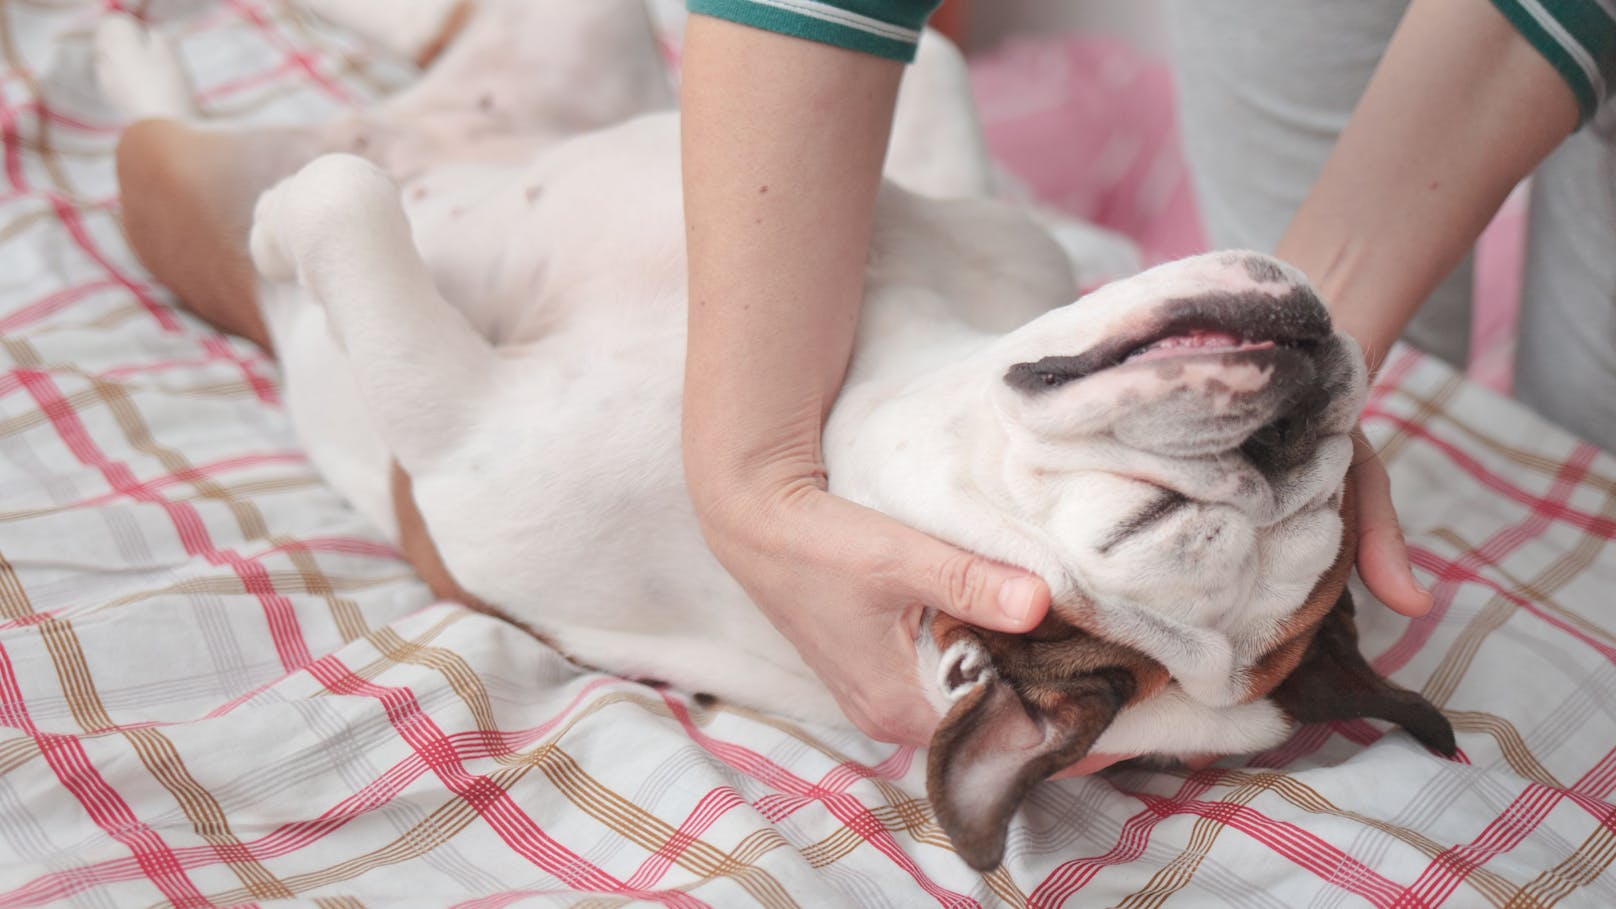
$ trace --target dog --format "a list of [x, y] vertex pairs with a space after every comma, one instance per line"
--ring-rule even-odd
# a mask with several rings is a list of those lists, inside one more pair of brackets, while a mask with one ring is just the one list
[[[1051, 585], [1054, 608], [1029, 635], [994, 634], [928, 611], [917, 639], [917, 673], [942, 718], [928, 754], [928, 793], [957, 851], [978, 870], [999, 864], [1009, 821], [1030, 787], [1092, 751], [1172, 757], [1257, 750], [1280, 742], [1293, 723], [1368, 716], [1396, 721], [1434, 751], [1454, 753], [1452, 727], [1430, 703], [1377, 677], [1358, 652], [1350, 595], [1350, 435], [1367, 386], [1362, 357], [1297, 270], [1257, 252], [1223, 252], [1167, 263], [1074, 300], [1083, 250], [1063, 247], [1025, 210], [989, 199], [991, 181], [957, 53], [930, 35], [900, 97], [894, 152], [877, 202], [864, 305], [847, 378], [822, 437], [831, 491], [966, 549], [1036, 572]], [[317, 11], [431, 67], [415, 86], [375, 107], [311, 127], [241, 133], [267, 155], [303, 166], [257, 197], [248, 239], [258, 313], [282, 365], [289, 414], [314, 463], [335, 487], [396, 539], [428, 578], [539, 635], [578, 662], [814, 722], [845, 723], [829, 693], [705, 547], [683, 485], [679, 433], [686, 300], [677, 116], [640, 0], [411, 0], [320, 0]], [[130, 19], [111, 18], [96, 37], [104, 87], [128, 115], [200, 122], [172, 47]], [[959, 138], [946, 155], [928, 135]]]

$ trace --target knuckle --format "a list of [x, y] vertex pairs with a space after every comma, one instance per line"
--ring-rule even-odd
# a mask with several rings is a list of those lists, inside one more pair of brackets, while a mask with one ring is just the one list
[[945, 594], [956, 607], [967, 608], [974, 606], [986, 592], [987, 574], [979, 560], [966, 554], [961, 553], [948, 557], [936, 567], [937, 589]]

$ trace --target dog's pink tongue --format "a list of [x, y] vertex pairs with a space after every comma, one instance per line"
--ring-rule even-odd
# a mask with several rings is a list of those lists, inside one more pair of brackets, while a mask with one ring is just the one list
[[1148, 360], [1192, 353], [1252, 350], [1272, 346], [1272, 342], [1244, 342], [1237, 336], [1225, 332], [1211, 331], [1194, 331], [1186, 334], [1167, 337], [1151, 344], [1130, 355], [1128, 361]]

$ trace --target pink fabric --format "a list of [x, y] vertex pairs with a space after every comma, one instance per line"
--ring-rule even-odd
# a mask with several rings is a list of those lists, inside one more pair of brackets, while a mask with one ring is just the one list
[[1467, 367], [1467, 377], [1495, 391], [1508, 394], [1512, 388], [1517, 315], [1519, 311], [1525, 258], [1528, 192], [1524, 184], [1511, 196], [1478, 241], [1475, 262], [1474, 303], [1470, 362]]
[[1147, 58], [1119, 40], [1078, 35], [1060, 39], [1014, 39], [971, 61], [972, 83], [990, 150], [1037, 198], [1062, 210], [1127, 235], [1139, 245], [1147, 262], [1153, 263], [1203, 251], [1206, 245], [1180, 146], [1170, 70], [1165, 63]]
[[[1168, 64], [1138, 52], [1121, 40], [1080, 34], [1061, 37], [1014, 39], [972, 60], [972, 84], [991, 152], [1040, 201], [1128, 236], [1138, 244], [1148, 264], [1203, 251], [1206, 245], [1177, 129], [1173, 86]], [[1475, 312], [1469, 377], [1495, 390], [1508, 391], [1524, 248], [1525, 194], [1515, 194], [1478, 245]]]

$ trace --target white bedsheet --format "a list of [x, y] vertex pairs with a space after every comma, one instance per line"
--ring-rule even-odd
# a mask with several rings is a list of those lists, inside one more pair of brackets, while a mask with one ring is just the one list
[[[1364, 647], [1380, 668], [1448, 710], [1464, 754], [1451, 763], [1370, 722], [1304, 729], [1280, 749], [1194, 773], [1119, 772], [1040, 786], [1012, 830], [1006, 867], [978, 876], [952, 855], [923, 798], [923, 761], [914, 752], [752, 715], [574, 668], [509, 625], [430, 598], [396, 554], [325, 486], [301, 457], [276, 397], [274, 364], [184, 315], [133, 261], [118, 227], [109, 154], [118, 128], [88, 83], [88, 34], [103, 5], [83, 0], [0, 1], [0, 645], [0, 906], [513, 905], [1073, 905], [1275, 907], [1616, 905], [1616, 803], [1616, 462], [1408, 351], [1396, 356], [1371, 406], [1369, 429], [1385, 446], [1421, 576], [1436, 585], [1436, 612], [1413, 623], [1361, 598]], [[231, 0], [189, 25], [184, 46], [211, 112], [262, 120], [311, 116], [382, 90], [404, 74], [263, 0]]]

